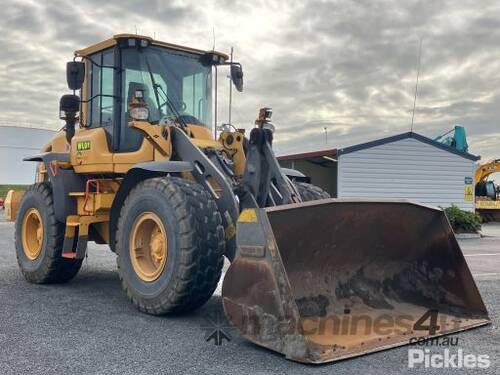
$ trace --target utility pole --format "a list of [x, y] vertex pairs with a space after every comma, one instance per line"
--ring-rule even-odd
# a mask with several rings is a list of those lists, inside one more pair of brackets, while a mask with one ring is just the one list
[[327, 127], [324, 127], [325, 135], [325, 145], [328, 145], [328, 134]]
[[[232, 124], [231, 120], [232, 110], [232, 86], [231, 75], [229, 75], [229, 100], [228, 119], [228, 123], [231, 124]], [[233, 47], [231, 47], [230, 60], [231, 64], [233, 61]]]

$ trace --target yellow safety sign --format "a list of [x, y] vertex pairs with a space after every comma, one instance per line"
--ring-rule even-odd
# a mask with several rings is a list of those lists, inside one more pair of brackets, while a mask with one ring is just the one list
[[466, 184], [465, 187], [465, 193], [464, 197], [465, 201], [473, 201], [473, 188], [472, 184]]

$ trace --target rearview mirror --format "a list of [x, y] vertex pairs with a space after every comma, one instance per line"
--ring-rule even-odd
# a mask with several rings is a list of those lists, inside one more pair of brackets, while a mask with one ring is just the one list
[[240, 64], [231, 64], [230, 71], [231, 80], [238, 91], [241, 92], [243, 91], [243, 73], [242, 68]]
[[83, 62], [72, 61], [67, 63], [66, 73], [67, 77], [67, 83], [70, 90], [78, 90], [82, 88], [83, 83], [84, 79], [85, 68]]

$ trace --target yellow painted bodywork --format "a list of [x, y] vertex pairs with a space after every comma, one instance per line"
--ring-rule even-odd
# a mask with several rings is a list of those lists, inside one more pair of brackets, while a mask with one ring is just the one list
[[214, 140], [211, 132], [208, 128], [203, 126], [197, 125], [188, 124], [187, 132], [191, 139], [193, 143], [200, 148], [212, 148], [221, 149], [222, 145], [218, 142]]
[[[100, 174], [107, 173], [123, 175], [134, 165], [138, 163], [159, 160], [169, 160], [173, 152], [171, 141], [171, 129], [166, 126], [153, 125], [143, 121], [137, 121], [128, 124], [144, 134], [144, 138], [141, 147], [135, 152], [115, 153], [111, 152], [108, 146], [106, 131], [102, 128], [82, 128], [76, 131], [71, 143], [70, 154], [70, 164], [74, 169], [76, 173], [89, 174]], [[80, 228], [78, 234], [88, 233], [88, 226], [92, 225], [100, 238], [88, 238], [92, 240], [109, 241], [109, 224], [108, 219], [114, 198], [121, 182], [121, 176], [114, 179], [102, 179], [98, 181], [105, 187], [99, 192], [90, 192], [86, 198], [85, 192], [73, 192], [69, 194], [77, 200], [77, 215], [69, 216], [66, 225], [66, 236], [71, 237], [75, 235], [75, 228]], [[213, 148], [218, 149], [225, 153], [227, 157], [233, 160], [235, 175], [241, 177], [244, 171], [246, 161], [243, 148], [243, 135], [239, 132], [224, 132], [218, 140], [214, 140], [209, 129], [198, 125], [188, 125], [187, 133], [194, 145], [200, 148]], [[64, 133], [56, 135], [54, 144], [48, 147], [51, 151], [58, 151], [67, 148], [62, 144]], [[217, 193], [218, 189], [216, 182], [212, 181], [213, 190]], [[184, 173], [183, 177], [195, 180], [189, 173]], [[233, 139], [231, 145], [227, 142], [230, 135]], [[79, 150], [78, 143], [85, 145]], [[235, 234], [229, 230], [227, 235]]]
[[[72, 139], [70, 159], [76, 173], [126, 173], [135, 163], [154, 160], [154, 148], [152, 143], [145, 138], [141, 146], [137, 151], [120, 153], [114, 153], [109, 149], [106, 131], [102, 128], [81, 128]], [[79, 150], [77, 145], [81, 142], [90, 142], [90, 148], [85, 150]]]
[[256, 210], [254, 209], [244, 209], [240, 214], [238, 220], [238, 222], [247, 223], [254, 223], [258, 221], [257, 218]]
[[[117, 45], [119, 39], [125, 38], [142, 39], [147, 40], [151, 45], [189, 53], [202, 56], [208, 52], [216, 54], [225, 60], [228, 60], [229, 56], [221, 52], [213, 51], [207, 51], [165, 42], [156, 40], [148, 36], [133, 34], [124, 33], [120, 34], [117, 34], [110, 38], [85, 48], [75, 51], [74, 55], [78, 57], [87, 57], [95, 53], [108, 49]], [[83, 102], [81, 106], [80, 124], [82, 125], [87, 123], [88, 102]], [[88, 86], [86, 82], [83, 83], [82, 94], [83, 98], [88, 98]], [[85, 71], [89, 71], [91, 65], [91, 61], [85, 60]]]
[[40, 183], [44, 181], [45, 181], [47, 172], [46, 167], [44, 163], [38, 163], [37, 167], [36, 172], [35, 182]]
[[168, 254], [168, 237], [166, 229], [160, 216], [153, 212], [144, 212], [135, 219], [130, 232], [129, 250], [132, 268], [137, 276], [144, 282], [152, 282], [158, 279], [163, 271], [167, 262]]
[[75, 51], [75, 56], [87, 56], [114, 46], [117, 44], [117, 40], [123, 38], [143, 39], [148, 41], [152, 45], [156, 46], [194, 54], [203, 55], [208, 52], [211, 52], [220, 56], [226, 60], [230, 57], [228, 55], [221, 52], [213, 51], [207, 51], [179, 45], [156, 40], [150, 37], [141, 35], [133, 34], [123, 33], [121, 34], [117, 34], [112, 37], [108, 39], [97, 43], [86, 48]]
[[109, 214], [98, 214], [94, 215], [83, 216], [75, 215], [68, 215], [66, 222], [66, 226], [65, 237], [72, 238], [75, 236], [76, 228], [79, 230], [78, 235], [81, 236], [88, 236], [89, 232], [89, 226], [92, 224], [104, 222], [109, 222]]
[[[100, 174], [105, 173], [111, 173], [124, 174], [134, 165], [141, 162], [164, 160], [169, 160], [173, 152], [171, 141], [171, 129], [164, 125], [153, 125], [144, 121], [132, 121], [129, 125], [144, 134], [143, 142], [137, 151], [127, 152], [112, 152], [109, 147], [107, 134], [104, 128], [83, 128], [77, 129], [69, 147], [63, 131], [58, 132], [49, 144], [42, 149], [43, 152], [49, 152], [70, 153], [70, 162], [76, 173]], [[235, 166], [235, 175], [242, 176], [246, 161], [243, 148], [243, 134], [236, 132], [223, 132], [218, 140], [214, 140], [209, 129], [203, 126], [189, 124], [187, 132], [193, 144], [200, 148], [211, 148], [223, 150], [229, 158], [233, 159]], [[43, 176], [46, 172], [43, 164], [39, 167], [37, 180], [43, 181]], [[234, 139], [230, 146], [227, 141], [229, 135]], [[78, 147], [85, 143], [85, 148]]]
[[[152, 160], [161, 160], [170, 159], [172, 153], [171, 134], [171, 129], [165, 125], [161, 125], [153, 126], [149, 123], [145, 121], [132, 121], [129, 126], [136, 129], [141, 132], [144, 136], [146, 140], [150, 142], [154, 149], [155, 153], [153, 156]], [[120, 155], [116, 154], [117, 158], [128, 153], [121, 153]], [[134, 157], [134, 155], [130, 155], [130, 152], [129, 156], [125, 156], [124, 160], [131, 156]]]
[[[246, 158], [243, 145], [244, 139], [244, 134], [238, 131], [236, 132], [222, 132], [219, 138], [219, 142], [220, 142], [227, 155], [233, 160], [234, 164], [234, 172], [237, 177], [242, 177], [244, 173], [246, 162]], [[233, 139], [230, 145], [229, 143], [229, 139]]]
[[21, 227], [23, 251], [25, 256], [32, 261], [36, 260], [40, 255], [44, 238], [44, 225], [41, 213], [37, 208], [31, 206], [25, 213], [22, 219]]
[[[67, 143], [65, 131], [61, 130], [55, 134], [55, 135], [50, 142], [43, 147], [41, 151], [44, 152], [55, 152], [62, 153], [69, 152], [70, 150], [70, 145]], [[78, 134], [78, 129], [74, 131]]]
[[[112, 148], [112, 138], [103, 127], [86, 127], [89, 105], [85, 102], [81, 104], [79, 120], [80, 127], [76, 129], [70, 145], [67, 143], [65, 131], [61, 130], [54, 137], [41, 151], [46, 152], [69, 153], [70, 162], [63, 165], [55, 165], [54, 168], [73, 168], [76, 173], [89, 175], [93, 180], [98, 175], [109, 175], [99, 180], [102, 189], [98, 190], [70, 192], [77, 204], [77, 215], [68, 216], [66, 224], [66, 236], [71, 238], [77, 234], [80, 236], [89, 234], [89, 226], [93, 227], [101, 241], [108, 242], [109, 217], [113, 201], [124, 175], [137, 163], [154, 161], [169, 160], [175, 152], [171, 144], [172, 134], [171, 125], [154, 125], [146, 121], [130, 121], [127, 125], [140, 132], [144, 137], [138, 150], [130, 152], [114, 152]], [[243, 150], [243, 134], [236, 132], [224, 132], [219, 139], [215, 140], [209, 128], [188, 123], [186, 132], [193, 144], [201, 149], [212, 148], [224, 152], [226, 156], [234, 161], [235, 176], [242, 176], [246, 162]], [[115, 46], [121, 38], [145, 39], [152, 45], [185, 52], [202, 56], [208, 52], [213, 53], [227, 60], [228, 56], [220, 52], [200, 50], [154, 40], [148, 37], [131, 34], [118, 34], [111, 38], [75, 52], [75, 56], [84, 57]], [[37, 182], [46, 181], [49, 172], [44, 164], [40, 163], [37, 170]], [[81, 91], [83, 98], [88, 98], [89, 84], [86, 74]], [[5, 202], [13, 207], [20, 202], [20, 196], [16, 201], [12, 195], [11, 202]], [[89, 71], [91, 62], [84, 58], [86, 71]], [[194, 179], [190, 172], [181, 174], [185, 178]], [[226, 142], [232, 136], [235, 142]], [[214, 181], [213, 185], [214, 191], [218, 190]]]
[[[164, 160], [169, 160], [172, 154], [171, 131], [166, 125], [153, 125], [143, 121], [133, 121], [128, 125], [143, 133], [144, 139], [141, 146], [137, 151], [113, 153], [109, 148], [105, 128], [82, 128], [76, 131], [71, 143], [71, 163], [77, 173], [125, 173], [134, 165], [141, 162]], [[243, 135], [235, 132], [233, 137], [235, 140], [231, 145], [223, 144], [228, 135], [233, 133], [226, 132], [222, 134], [218, 141], [214, 140], [209, 129], [203, 126], [189, 124], [187, 131], [194, 145], [200, 148], [213, 148], [226, 151], [227, 156], [235, 160], [235, 175], [242, 175], [246, 161], [243, 150]], [[51, 150], [57, 152], [65, 152], [66, 145], [62, 146], [62, 140], [66, 141], [63, 132], [62, 137], [58, 134]], [[87, 143], [91, 146], [87, 149], [79, 149], [78, 144]]]
[[20, 203], [24, 194], [24, 191], [9, 190], [6, 196], [4, 203], [4, 210], [5, 210], [4, 214], [7, 221], [15, 221], [17, 216], [18, 211], [20, 206]]
[[77, 192], [68, 194], [73, 197], [77, 200], [77, 209], [78, 215], [83, 216], [96, 215], [94, 214], [104, 213], [108, 212], [111, 208], [115, 195], [114, 193], [89, 193], [87, 199], [84, 192]]
[[486, 200], [476, 200], [475, 204], [475, 208], [478, 209], [496, 210], [500, 210], [500, 201]]

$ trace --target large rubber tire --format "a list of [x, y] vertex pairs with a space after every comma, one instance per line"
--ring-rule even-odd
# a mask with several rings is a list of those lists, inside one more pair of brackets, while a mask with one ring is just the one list
[[293, 182], [298, 191], [303, 202], [304, 201], [313, 201], [315, 200], [331, 198], [331, 196], [325, 191], [319, 187], [312, 184], [301, 182]]
[[[37, 183], [29, 187], [24, 194], [17, 217], [15, 225], [15, 243], [17, 260], [22, 273], [29, 282], [40, 284], [49, 283], [63, 283], [68, 281], [75, 277], [81, 266], [83, 260], [78, 260], [66, 259], [61, 256], [64, 237], [64, 225], [56, 220], [54, 210], [52, 192], [49, 183]], [[40, 253], [34, 260], [28, 257], [29, 252], [25, 251], [23, 240], [23, 224], [25, 216], [34, 210], [39, 213], [43, 230], [43, 238]]]
[[[132, 302], [140, 311], [155, 315], [186, 312], [193, 310], [207, 302], [215, 290], [221, 275], [225, 245], [221, 216], [211, 195], [200, 185], [187, 180], [175, 177], [160, 177], [146, 180], [138, 184], [130, 193], [124, 203], [118, 220], [116, 249], [118, 269], [123, 288]], [[132, 265], [130, 243], [134, 224], [140, 215], [152, 213], [162, 222], [167, 234], [167, 252], [166, 263], [161, 273], [155, 280], [147, 281], [140, 277]]]

